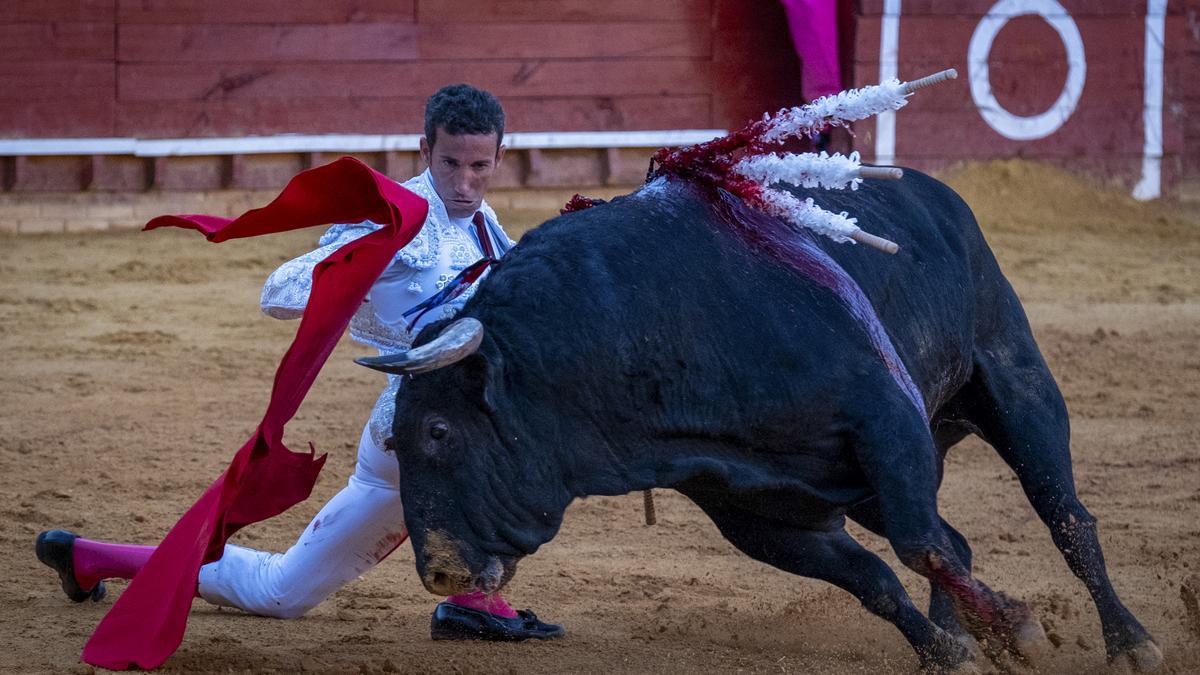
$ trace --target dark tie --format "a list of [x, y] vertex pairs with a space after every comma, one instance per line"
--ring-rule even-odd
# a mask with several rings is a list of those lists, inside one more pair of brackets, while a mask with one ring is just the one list
[[484, 257], [465, 269], [437, 293], [403, 313], [403, 317], [411, 319], [406, 329], [411, 332], [416, 324], [425, 313], [436, 307], [454, 300], [482, 276], [483, 272], [497, 261], [482, 212], [476, 211], [472, 220]]
[[495, 255], [494, 250], [489, 235], [485, 220], [484, 215], [481, 211], [476, 211], [472, 219], [481, 248], [485, 258], [495, 260]]

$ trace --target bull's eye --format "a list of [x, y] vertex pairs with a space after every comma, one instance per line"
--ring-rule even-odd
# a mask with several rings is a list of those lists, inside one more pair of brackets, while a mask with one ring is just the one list
[[436, 440], [444, 439], [449, 432], [449, 425], [442, 421], [438, 421], [431, 424], [429, 431], [430, 437]]

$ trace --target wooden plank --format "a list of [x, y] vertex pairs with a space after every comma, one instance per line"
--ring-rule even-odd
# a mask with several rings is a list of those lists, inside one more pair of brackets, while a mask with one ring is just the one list
[[5, 0], [0, 18], [6, 23], [33, 22], [49, 22], [67, 20], [77, 22], [113, 22], [115, 15], [113, 0]]
[[678, 96], [635, 96], [567, 98], [545, 97], [510, 97], [502, 100], [506, 111], [507, 127], [512, 131], [606, 131], [707, 128], [711, 125], [711, 99], [707, 94]]
[[796, 55], [782, 7], [778, 2], [747, 3], [736, 0], [717, 0], [714, 9], [714, 103], [712, 126], [736, 129], [768, 112], [803, 102], [800, 63]]
[[420, 0], [416, 19], [421, 23], [520, 22], [570, 22], [619, 21], [640, 23], [649, 22], [707, 22], [712, 15], [711, 0], [657, 0], [653, 2], [641, 0], [474, 0], [467, 2], [461, 0]]
[[721, 83], [714, 95], [714, 116], [712, 124], [714, 128], [737, 129], [754, 120], [761, 118], [764, 113], [772, 113], [782, 108], [800, 105], [805, 102], [800, 86], [798, 66], [779, 66], [774, 69], [756, 70], [748, 66], [743, 67], [736, 64], [720, 64], [715, 68]]
[[81, 101], [94, 101], [111, 100], [115, 84], [115, 65], [109, 62], [53, 61], [11, 62], [0, 60], [0, 100], [34, 101], [57, 100], [62, 107], [79, 106]]
[[1029, 141], [1007, 139], [991, 129], [977, 113], [972, 111], [937, 112], [897, 117], [897, 157], [930, 156], [983, 159], [1000, 156], [1042, 157], [1047, 156], [1140, 156], [1142, 151], [1142, 134], [1130, 131], [1140, 129], [1141, 111], [1115, 111], [1103, 109], [1076, 110], [1059, 130], [1045, 138]]
[[711, 32], [707, 22], [685, 21], [670, 23], [621, 23], [612, 21], [593, 23], [545, 23], [532, 27], [525, 23], [500, 22], [491, 24], [447, 23], [420, 24], [419, 51], [423, 59], [523, 58], [710, 57], [712, 50]]
[[93, 177], [91, 190], [115, 192], [140, 192], [148, 187], [152, 160], [129, 156], [109, 156], [99, 155], [93, 157]]
[[42, 191], [65, 192], [73, 192], [86, 188], [91, 181], [91, 165], [90, 158], [81, 156], [56, 156], [54, 157], [17, 157], [15, 163], [15, 178], [12, 189], [17, 192], [38, 192]]
[[0, 43], [3, 47], [4, 60], [11, 61], [85, 60], [109, 60], [113, 59], [114, 24], [110, 22], [63, 22], [7, 23], [0, 24]]
[[214, 2], [210, 0], [118, 0], [117, 17], [120, 24], [171, 24], [260, 23], [275, 24], [298, 23], [409, 22], [415, 20], [415, 0], [253, 0], [242, 2]]
[[420, 58], [439, 59], [675, 57], [709, 57], [711, 50], [710, 34], [704, 24], [626, 24], [609, 22], [601, 24], [543, 24], [533, 31], [525, 23], [420, 25], [405, 23], [198, 25], [130, 25], [121, 27], [119, 52], [122, 62], [228, 62], [317, 61], [393, 61]]
[[416, 25], [411, 23], [382, 23], [312, 24], [267, 24], [173, 25], [139, 24], [123, 25], [120, 32], [118, 53], [122, 62], [152, 62], [175, 63], [216, 62], [343, 61], [388, 61], [416, 59]]
[[[998, 101], [1006, 105], [1019, 101], [1042, 101], [1048, 105], [1059, 97], [1065, 82], [1066, 72], [1065, 66], [1036, 66], [1026, 62], [1006, 63], [993, 63], [989, 66], [991, 87]], [[1090, 63], [1078, 107], [1099, 106], [1126, 106], [1141, 109], [1144, 83], [1141, 64], [1136, 61]], [[960, 79], [921, 92], [911, 98], [908, 106], [899, 115], [904, 115], [931, 107], [974, 107], [965, 68], [960, 68]], [[906, 63], [901, 73], [902, 78], [927, 74], [943, 67], [944, 61], [923, 63]], [[878, 79], [879, 65], [873, 62], [861, 62], [856, 65], [860, 86], [874, 82]], [[1168, 68], [1168, 82], [1177, 81]]]
[[416, 97], [373, 98], [328, 96], [305, 98], [276, 98], [202, 101], [150, 100], [120, 101], [116, 107], [116, 135], [148, 138], [215, 137], [293, 133], [420, 133], [424, 99]]
[[451, 61], [383, 64], [363, 63], [121, 64], [117, 69], [119, 100], [208, 100], [254, 98], [294, 98], [298, 92], [311, 92], [314, 96], [381, 97], [427, 96], [445, 84], [469, 77], [473, 84], [488, 89], [498, 96], [610, 96], [708, 94], [712, 85], [711, 63], [704, 60], [660, 59], [586, 60], [563, 61], [543, 60], [511, 61]]
[[[904, 68], [912, 61], [930, 61], [955, 62], [961, 68], [965, 66], [968, 45], [978, 22], [974, 17], [954, 16], [940, 17], [914, 17], [904, 22], [901, 31], [899, 55]], [[1126, 17], [1088, 17], [1075, 21], [1081, 34], [1089, 64], [1101, 60], [1134, 60], [1140, 63], [1144, 52], [1144, 22]], [[1031, 59], [1061, 59], [1065, 54], [1065, 48], [1052, 26], [1036, 17], [1025, 16], [1009, 21], [997, 36], [990, 55], [995, 60]], [[875, 60], [878, 54], [881, 17], [864, 17], [859, 20], [856, 58], [863, 60]]]
[[153, 188], [165, 190], [184, 190], [191, 191], [220, 189], [224, 187], [227, 179], [227, 158], [216, 156], [199, 156], [195, 157], [158, 157], [153, 159]]
[[0, 138], [76, 137], [106, 137], [114, 135], [114, 103], [110, 97], [98, 99], [75, 98], [70, 106], [64, 105], [61, 99], [32, 100], [15, 98], [0, 98]]
[[780, 2], [746, 2], [742, 0], [714, 0], [713, 17], [713, 27], [718, 32], [779, 32], [790, 37], [785, 10]]
[[[117, 105], [115, 134], [119, 136], [150, 137], [185, 137], [256, 135], [286, 133], [422, 133], [424, 97], [370, 98], [329, 97], [300, 99], [249, 99], [237, 101], [126, 101]], [[503, 99], [509, 131], [599, 131], [706, 128], [711, 124], [710, 100], [707, 94], [675, 97], [645, 96], [623, 97], [512, 97]]]

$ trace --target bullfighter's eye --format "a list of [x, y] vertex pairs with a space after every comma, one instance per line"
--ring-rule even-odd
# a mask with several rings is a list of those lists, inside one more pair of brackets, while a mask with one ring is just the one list
[[429, 431], [431, 438], [438, 440], [443, 439], [449, 432], [449, 425], [441, 421], [433, 423], [430, 427]]

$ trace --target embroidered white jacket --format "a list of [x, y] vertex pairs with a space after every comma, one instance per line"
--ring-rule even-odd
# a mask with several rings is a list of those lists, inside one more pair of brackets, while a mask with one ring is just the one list
[[[484, 256], [474, 233], [453, 224], [434, 188], [429, 172], [425, 172], [403, 183], [404, 187], [424, 198], [429, 204], [428, 216], [421, 230], [409, 244], [399, 251], [369, 292], [367, 298], [351, 319], [349, 330], [352, 339], [377, 348], [382, 355], [408, 349], [419, 330], [430, 322], [454, 316], [475, 292], [478, 281], [454, 300], [427, 312], [410, 332], [402, 313], [440, 290], [468, 266]], [[380, 228], [381, 224], [365, 221], [357, 224], [337, 224], [329, 228], [318, 242], [319, 248], [286, 262], [270, 275], [263, 287], [260, 304], [264, 314], [281, 319], [300, 318], [311, 293], [313, 267], [343, 245]], [[370, 420], [371, 434], [377, 446], [382, 449], [394, 415], [394, 400], [401, 378], [389, 375], [389, 383], [377, 401]], [[503, 231], [494, 212], [485, 200], [481, 206], [492, 241], [500, 257], [515, 244]]]

